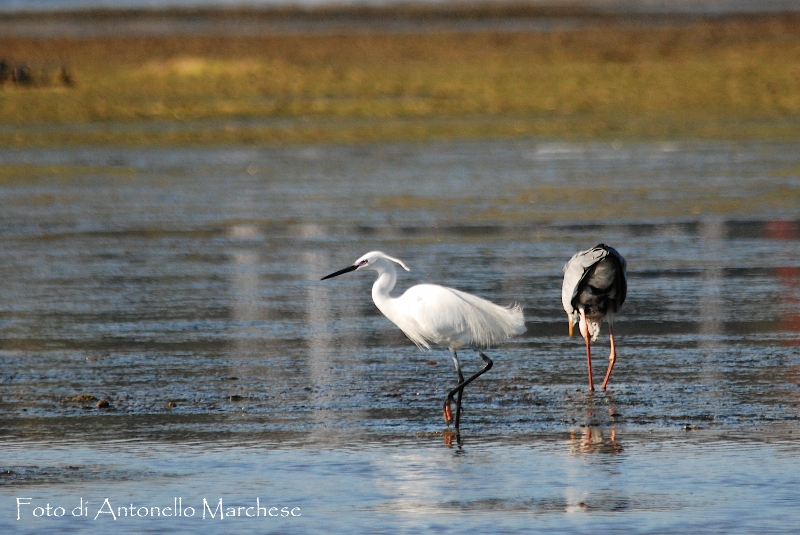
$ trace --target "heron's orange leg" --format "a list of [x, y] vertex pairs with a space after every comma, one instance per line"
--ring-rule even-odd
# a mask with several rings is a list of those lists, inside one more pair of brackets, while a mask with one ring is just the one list
[[610, 325], [610, 343], [611, 351], [609, 357], [609, 365], [604, 380], [602, 384], [602, 389], [605, 391], [608, 382], [613, 368], [616, 360], [616, 350], [614, 338], [613, 333], [613, 325]]
[[587, 321], [585, 316], [584, 309], [579, 309], [580, 319], [580, 324], [579, 322], [580, 331], [586, 343], [587, 360], [589, 383], [589, 390], [594, 391], [592, 372], [591, 357], [590, 340]]

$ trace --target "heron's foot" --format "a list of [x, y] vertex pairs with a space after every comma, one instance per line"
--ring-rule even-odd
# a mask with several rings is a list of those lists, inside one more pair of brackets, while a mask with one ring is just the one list
[[447, 425], [450, 425], [453, 421], [453, 414], [451, 405], [454, 401], [453, 397], [449, 397], [445, 400], [444, 407], [444, 419]]
[[605, 393], [616, 359], [616, 353], [613, 349], [609, 356], [609, 366], [602, 385], [602, 389]]
[[611, 371], [613, 368], [615, 361], [615, 354], [612, 352], [609, 356], [609, 367], [607, 373], [601, 386], [603, 392], [607, 391], [607, 386], [610, 376]]

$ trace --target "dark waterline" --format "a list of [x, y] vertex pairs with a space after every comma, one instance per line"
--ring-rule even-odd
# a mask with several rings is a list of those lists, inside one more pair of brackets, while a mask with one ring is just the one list
[[0, 35], [37, 38], [87, 38], [135, 36], [214, 35], [237, 35], [241, 36], [376, 33], [420, 34], [446, 32], [542, 32], [604, 27], [608, 25], [643, 28], [681, 26], [708, 18], [754, 16], [797, 13], [800, 8], [794, 0], [659, 0], [644, 2], [633, 0], [600, 0], [492, 3], [467, 1], [442, 2], [437, 0], [413, 2], [380, 1], [364, 2], [313, 0], [255, 0], [236, 3], [223, 0], [173, 0], [168, 2], [148, 0], [0, 0]]

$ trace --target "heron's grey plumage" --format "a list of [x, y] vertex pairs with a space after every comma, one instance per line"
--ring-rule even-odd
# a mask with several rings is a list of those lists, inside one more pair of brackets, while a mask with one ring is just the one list
[[604, 244], [600, 244], [592, 248], [575, 254], [564, 266], [564, 278], [562, 288], [562, 303], [569, 319], [569, 334], [572, 335], [574, 325], [580, 321], [580, 329], [586, 343], [590, 390], [593, 389], [591, 361], [590, 341], [596, 341], [599, 335], [602, 318], [607, 318], [610, 326], [611, 353], [609, 357], [610, 363], [602, 386], [605, 391], [616, 357], [616, 352], [613, 334], [613, 315], [619, 311], [626, 298], [627, 292], [626, 261], [615, 249]]
[[592, 341], [596, 340], [599, 333], [599, 325], [602, 317], [611, 317], [620, 310], [627, 294], [626, 261], [617, 250], [604, 244], [600, 244], [592, 248], [575, 254], [564, 266], [564, 277], [562, 289], [562, 305], [575, 324], [578, 320], [578, 309], [583, 308], [591, 327]]

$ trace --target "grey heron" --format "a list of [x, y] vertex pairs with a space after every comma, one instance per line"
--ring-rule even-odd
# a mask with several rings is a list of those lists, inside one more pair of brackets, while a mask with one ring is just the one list
[[609, 365], [601, 389], [606, 389], [617, 355], [613, 332], [613, 317], [620, 309], [625, 301], [627, 292], [626, 261], [615, 249], [604, 244], [600, 244], [592, 248], [575, 254], [563, 267], [564, 277], [562, 289], [562, 304], [568, 316], [569, 326], [569, 335], [572, 336], [575, 323], [579, 323], [580, 332], [586, 343], [586, 348], [590, 390], [594, 390], [591, 361], [591, 342], [596, 341], [600, 331], [600, 325], [603, 318], [608, 320], [610, 332], [610, 344]]

